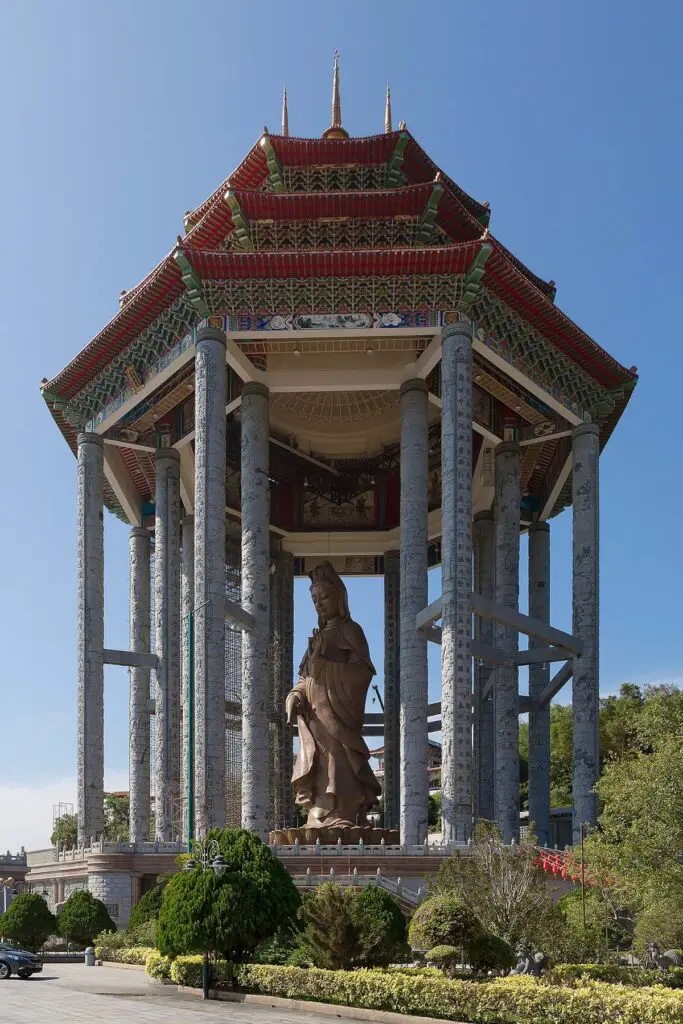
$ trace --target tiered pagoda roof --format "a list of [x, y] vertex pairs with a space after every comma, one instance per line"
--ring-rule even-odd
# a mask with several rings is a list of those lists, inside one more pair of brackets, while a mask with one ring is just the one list
[[[67, 442], [75, 450], [76, 431], [93, 422], [116, 397], [134, 391], [158, 361], [202, 320], [220, 314], [234, 319], [235, 329], [257, 330], [262, 317], [385, 312], [433, 315], [437, 311], [460, 311], [473, 318], [478, 329], [509, 363], [514, 360], [580, 416], [598, 421], [603, 445], [627, 403], [638, 375], [622, 366], [555, 306], [555, 285], [536, 276], [489, 233], [490, 208], [471, 197], [435, 165], [406, 128], [364, 138], [336, 137], [309, 139], [264, 133], [242, 162], [200, 206], [185, 215], [185, 232], [153, 271], [133, 289], [121, 295], [119, 312], [57, 376], [43, 384], [43, 394]], [[154, 480], [143, 454], [124, 448], [122, 457], [148, 496]], [[543, 445], [538, 458], [549, 467], [555, 457], [555, 445]], [[107, 490], [107, 505], [117, 511], [116, 497]], [[569, 501], [565, 489], [554, 512]]]

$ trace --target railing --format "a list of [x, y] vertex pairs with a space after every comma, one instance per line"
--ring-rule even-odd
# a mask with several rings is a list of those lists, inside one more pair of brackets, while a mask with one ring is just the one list
[[350, 873], [337, 873], [332, 866], [328, 874], [315, 874], [309, 868], [305, 874], [291, 876], [298, 888], [315, 888], [327, 882], [335, 882], [348, 887], [367, 887], [371, 885], [375, 885], [384, 889], [409, 905], [416, 906], [425, 898], [427, 889], [421, 887], [416, 890], [406, 887], [400, 877], [393, 880], [382, 874], [379, 867], [375, 874], [359, 874], [357, 868]]
[[4, 853], [0, 853], [0, 867], [4, 868], [13, 866], [18, 867], [25, 867], [27, 864], [27, 856], [26, 851], [22, 849], [18, 854], [13, 854], [8, 850]]
[[160, 853], [177, 855], [187, 851], [187, 845], [179, 840], [167, 842], [156, 841], [132, 843], [126, 842], [114, 842], [99, 840], [94, 840], [88, 845], [66, 849], [58, 849], [54, 859], [62, 863], [66, 863], [83, 860], [92, 855], [121, 854], [131, 854], [131, 855]]
[[315, 844], [309, 845], [300, 844], [298, 840], [292, 845], [271, 845], [270, 849], [277, 857], [306, 856], [314, 855], [323, 857], [336, 856], [374, 856], [399, 857], [413, 856], [426, 857], [435, 856], [444, 857], [456, 851], [467, 854], [470, 848], [470, 841], [445, 844], [430, 843], [426, 840], [422, 845], [387, 845], [383, 839], [378, 845], [368, 845], [361, 840], [356, 844], [343, 844], [340, 839], [336, 844], [324, 845], [318, 840]]

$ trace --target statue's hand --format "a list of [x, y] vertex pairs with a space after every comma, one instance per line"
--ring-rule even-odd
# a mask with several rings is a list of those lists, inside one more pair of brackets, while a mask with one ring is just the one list
[[288, 724], [294, 724], [297, 717], [305, 715], [305, 699], [303, 694], [299, 691], [295, 689], [290, 692], [286, 699], [286, 706], [287, 720]]

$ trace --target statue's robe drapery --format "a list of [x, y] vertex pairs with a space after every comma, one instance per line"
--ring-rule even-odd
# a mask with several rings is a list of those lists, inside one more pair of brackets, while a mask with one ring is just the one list
[[364, 823], [366, 811], [378, 803], [381, 787], [369, 765], [369, 750], [362, 736], [365, 702], [370, 682], [375, 673], [362, 627], [349, 618], [336, 625], [324, 627], [320, 635], [319, 659], [311, 657], [311, 644], [299, 669], [300, 678], [295, 690], [304, 696], [304, 705], [298, 716], [299, 749], [292, 779], [296, 792], [296, 804], [308, 808], [308, 827]]

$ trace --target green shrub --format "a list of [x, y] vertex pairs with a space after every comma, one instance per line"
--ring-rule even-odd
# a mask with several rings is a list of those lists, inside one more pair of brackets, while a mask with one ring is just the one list
[[497, 936], [489, 933], [483, 933], [469, 941], [466, 951], [468, 961], [474, 973], [484, 973], [490, 971], [501, 971], [510, 970], [516, 964], [516, 956], [509, 944]]
[[[202, 975], [203, 955], [198, 955], [177, 957], [171, 964], [170, 973], [170, 980], [176, 984], [188, 987], [198, 988], [202, 987]], [[233, 976], [233, 967], [230, 962], [219, 960], [211, 963], [211, 984], [231, 985]]]
[[423, 951], [430, 950], [438, 946], [449, 945], [461, 948], [482, 931], [477, 920], [462, 900], [456, 895], [445, 893], [430, 897], [419, 906], [411, 918], [408, 939], [411, 949]]
[[683, 968], [672, 968], [667, 972], [645, 969], [635, 966], [624, 966], [616, 964], [559, 964], [544, 976], [543, 981], [548, 984], [571, 985], [581, 984], [587, 981], [596, 981], [612, 984], [619, 984], [634, 987], [650, 987], [654, 985], [662, 985], [669, 988], [683, 989]]
[[254, 833], [239, 829], [227, 829], [210, 831], [206, 841], [216, 840], [228, 868], [220, 879], [212, 870], [203, 870], [198, 864], [193, 871], [183, 870], [172, 878], [165, 888], [157, 926], [157, 946], [163, 954], [174, 957], [208, 950], [219, 953], [225, 960], [236, 961], [248, 958], [261, 942], [294, 917], [300, 903], [300, 897], [289, 874], [271, 852]]
[[146, 966], [150, 956], [158, 954], [156, 949], [142, 946], [122, 948], [115, 946], [109, 946], [105, 944], [95, 946], [95, 952], [97, 959], [107, 962], [111, 962]]
[[86, 947], [92, 945], [94, 936], [104, 931], [116, 931], [116, 927], [103, 903], [86, 890], [80, 890], [72, 893], [66, 901], [57, 918], [59, 934], [70, 942]]
[[461, 950], [454, 946], [448, 945], [441, 945], [435, 947], [426, 953], [425, 958], [429, 963], [435, 965], [448, 976], [451, 976], [456, 970], [461, 959]]
[[153, 950], [146, 959], [146, 971], [149, 976], [156, 980], [164, 982], [170, 980], [171, 965], [172, 963], [171, 958], [162, 955], [158, 950]]
[[569, 989], [543, 984], [533, 978], [517, 977], [477, 983], [449, 980], [443, 977], [408, 976], [407, 972], [367, 970], [340, 972], [247, 964], [236, 967], [236, 976], [243, 989], [273, 996], [315, 1001], [481, 1024], [604, 1024], [607, 1020], [626, 1024], [678, 1024], [683, 1018], [683, 994], [661, 988], [633, 991], [626, 988], [592, 982], [578, 988]]
[[359, 889], [345, 888], [334, 882], [324, 884], [302, 904], [301, 918], [305, 926], [298, 943], [303, 952], [305, 962], [331, 969], [347, 969], [360, 966], [378, 966], [389, 964], [405, 943], [405, 919], [399, 906], [390, 894], [375, 886]]
[[359, 890], [352, 890], [351, 917], [357, 931], [359, 951], [354, 961], [354, 966], [380, 966], [387, 965], [395, 959], [398, 951], [405, 948], [406, 940], [406, 921], [403, 912], [395, 899], [385, 890], [377, 886], [373, 885]]
[[128, 924], [128, 930], [136, 929], [141, 925], [151, 920], [157, 921], [162, 903], [164, 890], [170, 879], [162, 876], [154, 887], [143, 895], [139, 901], [133, 908], [131, 912]]
[[648, 944], [657, 943], [661, 949], [680, 949], [683, 945], [683, 895], [676, 893], [672, 898], [653, 903], [643, 909], [637, 916], [634, 932], [634, 947], [640, 954], [644, 953]]
[[34, 952], [38, 951], [57, 929], [57, 924], [44, 899], [38, 893], [25, 893], [17, 896], [4, 914], [0, 916], [0, 935], [13, 940], [19, 945]]

